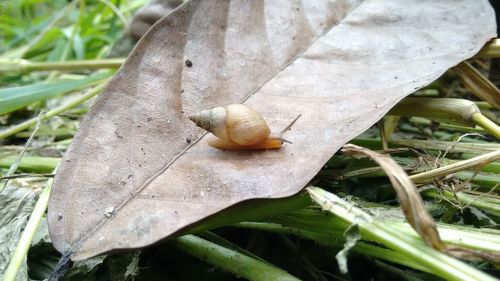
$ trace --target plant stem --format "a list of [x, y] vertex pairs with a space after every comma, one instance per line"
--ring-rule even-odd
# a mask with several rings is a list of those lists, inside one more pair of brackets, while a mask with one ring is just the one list
[[378, 125], [379, 133], [383, 149], [383, 150], [387, 150], [389, 149], [388, 142], [388, 138], [386, 134], [385, 124], [384, 123], [384, 119], [382, 119], [377, 123]]
[[53, 181], [51, 177], [47, 182], [45, 186], [42, 190], [35, 206], [32, 213], [20, 238], [18, 244], [6, 270], [4, 276], [4, 281], [15, 281], [19, 269], [26, 258], [28, 250], [31, 244], [31, 242], [36, 231], [47, 208], [50, 192], [52, 185]]
[[[287, 229], [291, 228], [298, 231], [306, 230], [315, 233], [320, 233], [330, 235], [330, 239], [340, 238], [349, 225], [340, 218], [331, 214], [326, 215], [322, 212], [318, 210], [308, 208], [302, 210], [268, 219], [266, 222], [279, 225]], [[480, 229], [441, 223], [437, 223], [438, 230], [443, 241], [468, 248], [476, 249], [488, 252], [500, 253], [500, 241], [498, 238], [500, 234], [500, 230], [490, 229]], [[397, 229], [406, 236], [411, 236], [418, 239], [419, 235], [407, 222], [401, 222], [403, 215], [399, 208], [381, 207], [376, 207], [368, 209], [376, 217], [384, 217], [386, 224]], [[394, 214], [395, 208], [400, 215]], [[341, 242], [335, 242], [341, 247]], [[298, 233], [289, 232], [292, 234], [299, 235]]]
[[434, 180], [434, 178], [443, 176], [460, 171], [484, 165], [495, 161], [500, 159], [500, 150], [482, 155], [455, 163], [442, 167], [421, 173], [409, 176], [411, 180], [416, 183], [422, 183]]
[[453, 152], [455, 152], [481, 154], [500, 150], [500, 144], [494, 143], [467, 143], [446, 141], [428, 140], [414, 140], [398, 139], [394, 139], [393, 142], [398, 145], [407, 146], [421, 149], [438, 150]]
[[389, 115], [407, 116], [408, 117], [417, 116], [438, 119], [450, 120], [451, 121], [463, 125], [469, 126], [474, 124], [470, 118], [472, 113], [480, 112], [479, 108], [471, 101], [463, 99], [449, 98], [420, 98], [408, 97], [399, 102], [395, 107], [390, 110]]
[[500, 127], [479, 112], [476, 113], [473, 113], [471, 117], [474, 122], [481, 127], [486, 131], [498, 139], [500, 139]]
[[[99, 93], [105, 86], [108, 80], [107, 80], [102, 83], [91, 90], [87, 93], [77, 98], [72, 101], [62, 105], [54, 109], [49, 111], [41, 116], [40, 115], [41, 120], [46, 120], [58, 114], [76, 106], [93, 97]], [[14, 126], [0, 132], [0, 139], [3, 139], [7, 137], [17, 133], [23, 130], [27, 129], [36, 124], [38, 118], [33, 118]]]
[[474, 102], [465, 99], [443, 98], [413, 98], [406, 98], [396, 105], [388, 114], [393, 115], [413, 117], [414, 116], [424, 117], [447, 120], [463, 125], [472, 126], [475, 124], [483, 128], [483, 129], [497, 138], [500, 138], [500, 128], [493, 122], [481, 114], [480, 110]]
[[499, 89], [486, 77], [469, 63], [466, 60], [452, 69], [459, 75], [466, 87], [471, 90], [472, 94], [476, 95], [480, 99], [486, 101], [492, 105], [496, 108], [500, 108], [500, 98], [499, 100], [500, 93]]
[[210, 242], [218, 244], [218, 245], [226, 248], [243, 254], [247, 256], [255, 259], [270, 265], [272, 266], [272, 263], [270, 263], [266, 261], [260, 257], [245, 249], [232, 242], [229, 241], [218, 235], [214, 233], [209, 231], [205, 231], [198, 234], [197, 233], [197, 237], [210, 241]]
[[479, 107], [477, 108], [487, 110], [494, 109], [494, 107], [489, 103], [485, 101], [474, 101], [474, 103]]
[[[60, 158], [52, 157], [29, 156], [25, 156], [19, 163], [18, 167], [20, 170], [33, 172], [44, 173], [52, 171], [59, 164]], [[16, 161], [17, 157], [14, 155], [10, 156], [6, 156], [0, 155], [0, 167], [8, 168]]]
[[490, 40], [480, 51], [476, 56], [479, 57], [493, 58], [497, 58], [500, 57], [500, 39], [496, 38]]
[[[465, 132], [469, 133], [472, 132], [485, 133], [484, 129], [480, 127], [467, 127], [444, 123], [439, 123], [439, 127], [445, 129], [449, 130]], [[423, 125], [428, 126], [432, 124], [432, 120], [422, 117], [412, 117], [409, 119], [410, 123], [411, 123], [419, 125]]]
[[423, 192], [423, 195], [438, 199], [446, 198], [446, 200], [459, 204], [461, 203], [463, 205], [462, 207], [468, 206], [472, 206], [480, 209], [495, 216], [500, 217], [500, 200], [495, 198], [489, 198], [485, 195], [484, 197], [480, 195], [473, 195], [467, 194], [463, 192], [457, 192], [453, 193], [448, 191], [442, 190], [439, 192], [435, 189], [430, 189]]
[[469, 181], [478, 185], [483, 190], [487, 189], [488, 190], [496, 186], [500, 181], [500, 175], [489, 173], [478, 173], [467, 171], [463, 171], [455, 173], [455, 177], [463, 181]]
[[[454, 174], [454, 177], [463, 181], [469, 181], [474, 184], [478, 185], [481, 190], [490, 189], [492, 188], [500, 182], [500, 176], [492, 174], [486, 173], [477, 173], [466, 171], [462, 171]], [[360, 169], [349, 171], [344, 173], [344, 177], [347, 178], [356, 176], [361, 178], [380, 177], [384, 177], [388, 175], [381, 169], [377, 167], [370, 168]]]
[[[334, 234], [331, 230], [327, 233], [318, 232], [299, 228], [292, 227], [274, 223], [248, 222], [242, 222], [235, 225], [235, 227], [248, 228], [278, 233], [283, 233], [297, 236], [305, 239], [309, 239], [326, 246], [335, 247], [343, 247], [344, 239], [343, 234], [346, 228], [347, 227], [343, 227], [344, 230], [339, 230]], [[426, 268], [398, 253], [392, 250], [372, 245], [362, 242], [358, 242], [353, 249], [356, 253], [396, 263], [425, 272], [429, 272]]]
[[[438, 227], [440, 235], [443, 241], [457, 245], [489, 252], [493, 252], [500, 253], [500, 241], [498, 238], [500, 234], [500, 231], [493, 229], [489, 230], [495, 233], [483, 233], [481, 229], [438, 223]], [[391, 226], [402, 232], [406, 235], [409, 235], [417, 238], [418, 234], [406, 223], [398, 222], [390, 222]]]
[[240, 277], [250, 280], [292, 280], [296, 281], [301, 279], [296, 278], [285, 271], [263, 262], [224, 247], [193, 235], [186, 235], [176, 239], [174, 243], [178, 247], [185, 252], [189, 254], [219, 267]]
[[313, 200], [317, 202], [325, 210], [330, 212], [351, 224], [357, 224], [363, 237], [383, 244], [397, 252], [407, 256], [422, 266], [426, 267], [434, 274], [448, 280], [495, 280], [494, 278], [462, 262], [450, 257], [427, 246], [421, 240], [406, 236], [402, 233], [386, 225], [384, 222], [377, 220], [367, 213], [353, 204], [342, 199], [333, 194], [316, 187], [309, 187], [307, 189]]

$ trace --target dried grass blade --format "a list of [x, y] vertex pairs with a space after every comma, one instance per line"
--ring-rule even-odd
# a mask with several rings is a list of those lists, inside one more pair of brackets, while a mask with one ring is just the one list
[[415, 185], [401, 167], [391, 158], [387, 155], [383, 155], [362, 147], [350, 144], [346, 144], [342, 149], [342, 152], [348, 155], [355, 156], [364, 155], [368, 156], [380, 165], [384, 170], [388, 176], [399, 198], [401, 207], [409, 223], [420, 235], [426, 244], [438, 250], [443, 250], [447, 247], [442, 241], [439, 236], [435, 222], [425, 208], [424, 203]]
[[500, 90], [487, 78], [477, 70], [468, 62], [462, 62], [454, 68], [456, 72], [461, 78], [466, 87], [470, 89], [473, 94], [482, 100], [486, 101], [498, 109], [500, 108]]

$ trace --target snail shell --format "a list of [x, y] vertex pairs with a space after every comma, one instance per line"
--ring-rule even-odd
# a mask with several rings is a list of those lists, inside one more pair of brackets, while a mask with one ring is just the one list
[[222, 107], [217, 107], [191, 115], [189, 118], [200, 127], [210, 132], [221, 139], [232, 143], [245, 146], [257, 144], [270, 136], [271, 132], [264, 119], [255, 111], [249, 107], [242, 104], [233, 104]]

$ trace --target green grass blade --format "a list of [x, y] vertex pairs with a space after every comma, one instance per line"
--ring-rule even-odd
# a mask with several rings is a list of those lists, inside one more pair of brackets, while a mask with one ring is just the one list
[[46, 211], [48, 203], [53, 180], [49, 179], [46, 185], [42, 191], [24, 230], [21, 236], [13, 256], [10, 260], [9, 264], [5, 271], [4, 278], [5, 281], [13, 281], [15, 280], [22, 263], [26, 258], [28, 251], [36, 231]]
[[8, 113], [24, 107], [35, 102], [42, 101], [46, 99], [54, 97], [58, 95], [85, 88], [98, 83], [107, 78], [109, 74], [104, 75], [99, 75], [77, 80], [65, 80], [46, 83], [42, 83], [24, 86], [15, 87], [0, 89], [0, 115]]
[[[95, 87], [87, 93], [78, 97], [71, 101], [65, 104], [59, 106], [51, 110], [44, 114], [40, 117], [42, 120], [46, 120], [67, 110], [81, 104], [87, 100], [93, 97], [99, 93], [103, 89], [106, 84], [107, 83], [103, 82], [101, 84]], [[0, 132], [0, 139], [3, 139], [7, 137], [29, 128], [36, 123], [37, 118], [33, 118], [18, 124], [10, 127]]]
[[496, 280], [496, 279], [462, 262], [435, 250], [425, 245], [421, 239], [406, 236], [402, 233], [384, 222], [375, 218], [360, 208], [349, 202], [339, 197], [320, 188], [314, 187], [308, 187], [308, 191], [314, 201], [322, 206], [324, 210], [340, 217], [351, 224], [357, 224], [363, 237], [383, 244], [390, 248], [411, 258], [416, 262], [427, 268], [434, 274], [448, 280]]

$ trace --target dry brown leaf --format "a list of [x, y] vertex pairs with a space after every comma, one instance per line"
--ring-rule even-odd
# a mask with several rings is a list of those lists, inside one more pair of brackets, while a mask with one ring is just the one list
[[[72, 260], [79, 260], [113, 250], [146, 246], [177, 233], [204, 218], [245, 200], [257, 198], [281, 198], [297, 193], [342, 145], [375, 123], [402, 98], [439, 77], [444, 71], [476, 53], [495, 32], [494, 14], [487, 1], [344, 1], [189, 1], [155, 24], [139, 43], [84, 120], [56, 175], [49, 207], [50, 234], [55, 246], [61, 252], [72, 253]], [[187, 116], [202, 109], [241, 101], [253, 107], [265, 117], [273, 131], [278, 131], [300, 113], [302, 117], [286, 136], [293, 142], [276, 151], [248, 152], [227, 152], [208, 147], [205, 133], [188, 120]], [[186, 66], [186, 60], [193, 62], [191, 67]]]

